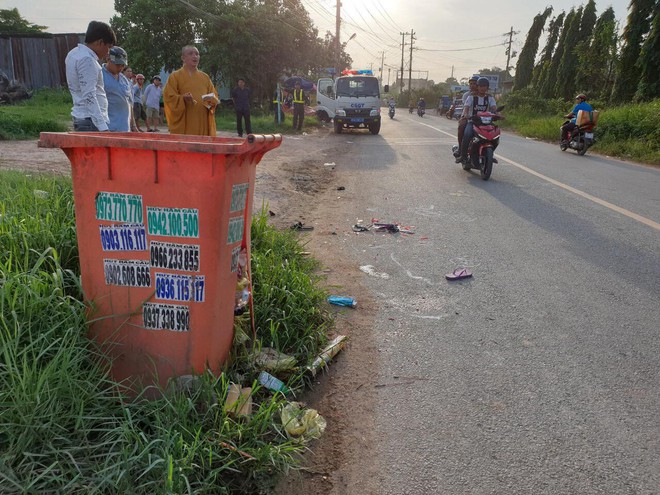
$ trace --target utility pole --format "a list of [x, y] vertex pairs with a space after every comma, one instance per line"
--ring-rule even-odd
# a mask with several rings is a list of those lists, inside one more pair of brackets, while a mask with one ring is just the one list
[[404, 56], [405, 40], [405, 36], [409, 34], [404, 32], [405, 33], [400, 33], [402, 36], [402, 41], [401, 48], [402, 46], [401, 65], [400, 87], [400, 93], [403, 93], [404, 81], [403, 83], [404, 71]]
[[341, 4], [340, 0], [336, 0], [336, 30], [335, 45], [336, 57], [335, 78], [339, 77], [341, 69], [340, 67], [341, 63], [340, 61], [341, 55], [340, 35], [341, 19], [340, 14], [341, 8]]
[[412, 58], [414, 39], [415, 41], [414, 34], [414, 30], [411, 29], [410, 36], [410, 52], [409, 69], [408, 88], [409, 94], [409, 98], [412, 94], [412, 89], [411, 85], [412, 75]]
[[452, 64], [451, 71], [451, 79], [455, 78], [454, 77], [454, 67]]
[[390, 84], [391, 68], [390, 69], [388, 66], [388, 87]]
[[509, 35], [508, 47], [506, 51], [507, 55], [507, 61], [505, 71], [508, 75], [509, 71], [509, 67], [511, 56], [511, 51], [512, 37], [514, 33], [513, 28], [514, 27], [511, 27], [510, 32], [505, 34]]
[[382, 53], [380, 68], [380, 78], [379, 78], [382, 85], [383, 80], [383, 76], [384, 58], [384, 50]]

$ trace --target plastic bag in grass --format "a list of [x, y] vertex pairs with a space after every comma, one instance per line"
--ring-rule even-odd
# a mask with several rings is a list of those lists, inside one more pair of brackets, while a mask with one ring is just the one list
[[281, 409], [281, 420], [289, 437], [297, 438], [302, 441], [319, 438], [325, 430], [327, 424], [325, 419], [314, 409], [305, 409], [301, 403], [297, 402], [290, 402]]
[[267, 370], [273, 372], [286, 371], [294, 369], [297, 364], [295, 357], [291, 357], [272, 348], [264, 347], [257, 351], [253, 355], [254, 363], [258, 368]]

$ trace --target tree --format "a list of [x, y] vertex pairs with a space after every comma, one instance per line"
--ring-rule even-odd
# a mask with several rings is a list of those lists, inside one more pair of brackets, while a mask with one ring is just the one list
[[654, 15], [651, 24], [651, 29], [641, 49], [639, 60], [639, 65], [641, 69], [640, 80], [635, 97], [635, 101], [647, 101], [656, 98], [660, 98], [660, 0], [656, 6]]
[[521, 51], [516, 67], [514, 83], [514, 89], [521, 89], [528, 86], [532, 80], [534, 62], [538, 50], [540, 37], [543, 31], [544, 26], [547, 19], [552, 12], [552, 7], [547, 7], [543, 13], [540, 13], [535, 16], [531, 27], [529, 31], [524, 45]]
[[575, 48], [579, 40], [580, 28], [580, 23], [584, 9], [581, 6], [576, 12], [567, 28], [567, 33], [564, 42], [563, 53], [558, 67], [557, 78], [554, 94], [567, 100], [572, 99], [574, 95], [576, 86], [575, 80], [578, 63], [578, 59]]
[[21, 16], [17, 8], [11, 9], [0, 9], [0, 34], [10, 35], [17, 34], [42, 34], [47, 28], [47, 26], [42, 26], [31, 23]]
[[547, 98], [555, 97], [556, 93], [555, 94], [557, 79], [557, 75], [559, 67], [564, 51], [566, 44], [566, 39], [569, 28], [576, 14], [575, 10], [573, 8], [565, 17], [557, 45], [547, 70], [545, 73], [545, 77], [540, 82], [540, 93], [542, 97]]
[[603, 97], [610, 94], [612, 89], [614, 68], [616, 63], [617, 39], [617, 34], [615, 14], [613, 8], [609, 7], [599, 17], [594, 28], [590, 40], [582, 43], [578, 52], [579, 64], [576, 79], [578, 91], [584, 91], [592, 95]]
[[623, 45], [618, 67], [617, 75], [612, 94], [612, 100], [616, 102], [623, 102], [630, 101], [635, 93], [641, 73], [641, 68], [638, 64], [642, 41], [650, 26], [649, 18], [657, 0], [631, 0], [629, 7], [629, 13], [626, 26], [623, 33]]
[[587, 4], [584, 9], [580, 23], [579, 30], [579, 42], [586, 42], [591, 38], [597, 18], [596, 11], [596, 5], [594, 0], [589, 0]]
[[544, 73], [544, 69], [546, 72], [550, 64], [563, 22], [565, 14], [563, 11], [561, 14], [550, 21], [548, 29], [548, 38], [539, 62], [534, 69], [533, 74], [532, 84], [535, 88], [539, 86], [539, 82], [545, 78]]

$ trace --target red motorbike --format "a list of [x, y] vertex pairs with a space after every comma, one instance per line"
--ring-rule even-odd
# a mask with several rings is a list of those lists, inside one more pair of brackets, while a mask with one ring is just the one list
[[[494, 151], [499, 144], [500, 130], [495, 121], [504, 119], [504, 117], [498, 113], [493, 113], [488, 111], [483, 111], [472, 117], [474, 136], [468, 150], [468, 157], [466, 162], [462, 165], [464, 170], [468, 171], [472, 168], [479, 169], [483, 180], [488, 180], [492, 172], [493, 163], [498, 163], [494, 156]], [[501, 111], [504, 107], [497, 107], [496, 112]]]

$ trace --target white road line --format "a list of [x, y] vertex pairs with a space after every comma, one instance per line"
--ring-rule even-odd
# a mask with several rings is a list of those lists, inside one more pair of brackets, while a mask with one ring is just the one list
[[[498, 153], [496, 157], [524, 171], [586, 199], [648, 226], [660, 231], [660, 223], [654, 221], [611, 203], [549, 177], [533, 170], [523, 165], [505, 157]], [[444, 134], [454, 137], [453, 135], [441, 129], [422, 122], [417, 122], [418, 124], [426, 126]]]

